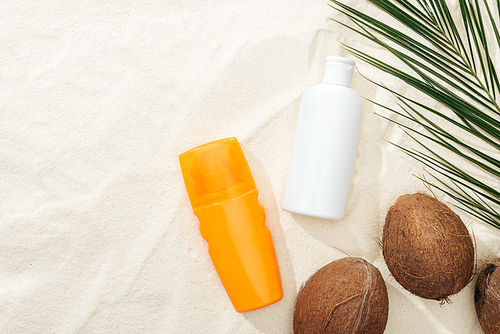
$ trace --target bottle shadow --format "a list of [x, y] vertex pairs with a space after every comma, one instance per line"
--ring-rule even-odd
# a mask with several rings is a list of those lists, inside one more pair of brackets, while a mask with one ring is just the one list
[[[383, 159], [382, 145], [386, 145], [380, 136], [382, 125], [380, 117], [374, 114], [374, 105], [364, 100], [364, 113], [361, 136], [359, 141], [355, 166], [351, 186], [346, 218], [340, 221], [335, 221], [310, 217], [292, 213], [293, 220], [312, 236], [316, 239], [331, 247], [337, 248], [352, 256], [360, 256], [369, 261], [381, 256], [378, 241], [381, 237], [382, 228], [384, 220], [383, 211], [381, 204], [382, 193], [387, 190], [381, 182]], [[362, 97], [373, 100], [377, 92], [377, 87], [366, 82], [356, 71], [353, 76], [352, 90], [363, 92]]]
[[286, 244], [286, 240], [284, 232], [280, 222], [279, 206], [277, 204], [276, 197], [269, 178], [261, 162], [249, 151], [243, 148], [246, 157], [251, 169], [259, 191], [259, 202], [263, 205], [266, 215], [266, 226], [271, 231], [281, 277], [281, 281], [283, 290], [283, 297], [280, 301], [261, 309], [243, 313], [243, 315], [252, 326], [264, 333], [282, 333], [284, 328], [290, 328], [286, 332], [291, 331], [291, 326], [294, 306], [294, 300], [296, 293], [296, 283], [291, 256]]

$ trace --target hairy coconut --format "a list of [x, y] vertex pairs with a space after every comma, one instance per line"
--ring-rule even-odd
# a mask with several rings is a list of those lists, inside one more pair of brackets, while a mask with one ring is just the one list
[[414, 294], [423, 298], [442, 301], [463, 289], [471, 279], [474, 267], [474, 248], [470, 234], [458, 215], [444, 204], [433, 197], [423, 194], [418, 193], [401, 196], [389, 210], [386, 217], [382, 239], [383, 255], [389, 269], [396, 280], [406, 289]]
[[293, 329], [295, 334], [330, 333], [341, 333], [374, 334], [383, 333], [387, 323], [389, 302], [385, 283], [378, 269], [366, 261], [360, 258], [347, 257], [335, 261], [323, 267], [310, 278], [299, 295], [294, 312]]
[[476, 312], [481, 326], [484, 332], [488, 334], [500, 333], [500, 270], [496, 270], [500, 267], [500, 258], [492, 262], [483, 265], [481, 269], [476, 283], [474, 299]]

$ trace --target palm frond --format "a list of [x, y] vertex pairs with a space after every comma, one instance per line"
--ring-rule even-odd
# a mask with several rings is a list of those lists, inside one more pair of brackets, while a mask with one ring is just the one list
[[[500, 92], [500, 80], [492, 55], [500, 50], [500, 34], [496, 22], [500, 20], [500, 1], [476, 0], [459, 0], [460, 11], [455, 17], [445, 0], [367, 0], [397, 21], [401, 26], [385, 23], [337, 0], [331, 0], [331, 6], [348, 18], [351, 24], [334, 20], [359, 35], [382, 47], [400, 63], [394, 64], [356, 48], [345, 45], [348, 51], [362, 61], [389, 74], [420, 91], [439, 103], [438, 109], [404, 96], [391, 88], [369, 79], [374, 84], [387, 90], [396, 96], [399, 102], [397, 108], [391, 108], [370, 100], [392, 116], [378, 115], [398, 125], [422, 150], [414, 150], [392, 143], [405, 153], [425, 166], [434, 178], [434, 183], [421, 178], [425, 183], [445, 193], [456, 202], [456, 206], [486, 223], [500, 229], [500, 165], [500, 108], [496, 99]], [[457, 166], [456, 160], [474, 172], [473, 176]], [[474, 138], [473, 143], [466, 142], [463, 138], [465, 134]], [[486, 144], [493, 154], [485, 153], [481, 146]]]

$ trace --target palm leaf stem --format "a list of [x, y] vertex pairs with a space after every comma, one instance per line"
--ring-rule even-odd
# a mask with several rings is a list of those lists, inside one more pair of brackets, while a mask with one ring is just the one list
[[[365, 79], [369, 81], [373, 84], [387, 90], [396, 96], [399, 100], [403, 101], [407, 101], [413, 104], [418, 107], [423, 109], [441, 118], [447, 122], [475, 136], [491, 146], [496, 149], [500, 151], [500, 143], [484, 135], [472, 126], [467, 126], [458, 122], [442, 113], [436, 110], [414, 100], [404, 96], [391, 89], [372, 80], [362, 75]], [[369, 100], [370, 102], [374, 103], [379, 106], [392, 111], [397, 112], [391, 109], [373, 101]]]
[[[489, 156], [458, 139], [442, 129], [419, 113], [418, 115], [432, 125], [430, 126], [420, 121], [415, 117], [409, 116], [392, 109], [391, 111], [421, 126], [430, 133], [433, 137], [423, 134], [417, 130], [407, 125], [397, 121], [398, 120], [391, 119], [383, 115], [377, 114], [381, 117], [407, 130], [415, 133], [437, 144], [446, 148], [462, 158], [472, 163], [487, 172], [495, 176], [500, 177], [500, 171], [465, 153], [451, 144], [450, 141], [464, 148], [476, 156], [495, 167], [500, 168], [500, 161]], [[402, 105], [401, 108], [410, 114]]]

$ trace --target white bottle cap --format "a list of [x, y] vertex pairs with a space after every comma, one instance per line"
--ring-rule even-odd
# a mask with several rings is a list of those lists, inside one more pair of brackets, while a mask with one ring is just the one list
[[325, 72], [324, 71], [323, 83], [329, 83], [341, 85], [345, 86], [350, 87], [354, 68], [355, 66], [355, 61], [347, 58], [332, 56], [328, 56], [330, 57], [326, 57]]

